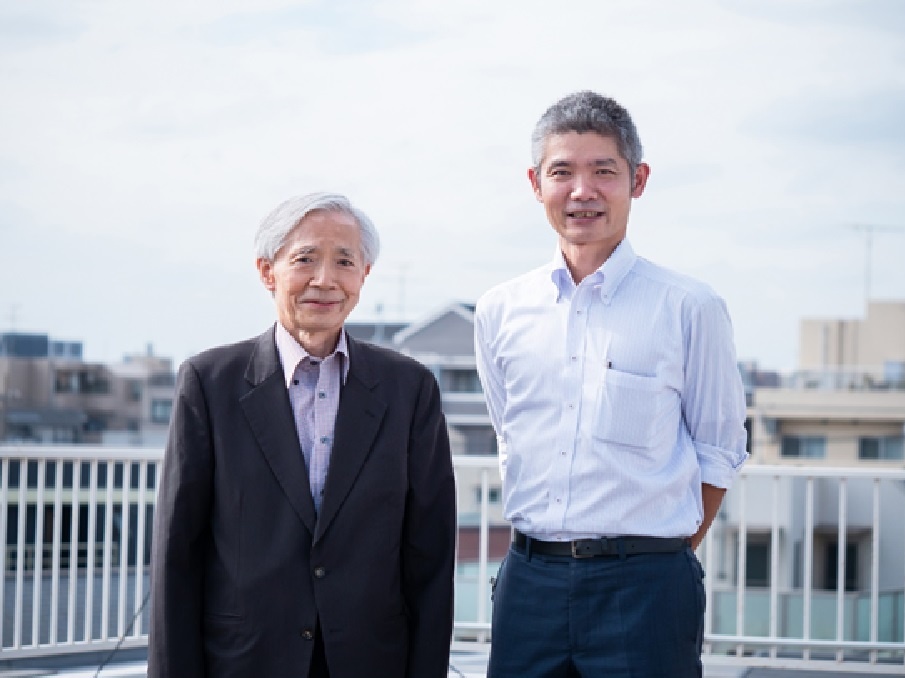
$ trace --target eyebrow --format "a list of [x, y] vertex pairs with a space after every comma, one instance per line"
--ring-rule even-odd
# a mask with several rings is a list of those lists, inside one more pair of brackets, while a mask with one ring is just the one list
[[[596, 167], [608, 167], [617, 166], [618, 163], [616, 159], [612, 158], [600, 158], [592, 161], [590, 164]], [[576, 162], [565, 160], [552, 160], [547, 168], [548, 170], [571, 167], [577, 164]]]
[[286, 257], [292, 257], [304, 254], [309, 254], [317, 252], [317, 248], [315, 246], [307, 245], [296, 245], [288, 247], [286, 250]]
[[[314, 245], [301, 245], [289, 250], [290, 255], [307, 254], [318, 253], [321, 249]], [[354, 257], [356, 252], [354, 248], [341, 247], [336, 248], [335, 252], [346, 257]]]

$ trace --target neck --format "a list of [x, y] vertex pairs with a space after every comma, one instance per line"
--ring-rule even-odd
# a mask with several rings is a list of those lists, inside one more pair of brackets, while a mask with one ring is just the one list
[[341, 330], [332, 330], [318, 331], [308, 332], [300, 331], [293, 336], [305, 350], [309, 354], [315, 357], [324, 358], [331, 354], [335, 349], [338, 343]]
[[609, 243], [605, 244], [596, 243], [592, 244], [573, 244], [560, 240], [560, 247], [567, 266], [576, 284], [580, 283], [583, 279], [600, 268], [611, 255], [619, 243], [613, 244]]

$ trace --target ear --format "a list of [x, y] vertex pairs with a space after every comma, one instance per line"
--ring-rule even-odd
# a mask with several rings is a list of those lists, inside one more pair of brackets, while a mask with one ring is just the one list
[[528, 178], [531, 185], [536, 198], [540, 202], [542, 202], [542, 197], [539, 177], [535, 168], [531, 167], [527, 172]]
[[646, 184], [650, 174], [650, 167], [645, 163], [640, 163], [636, 169], [634, 176], [631, 197], [636, 198], [641, 196], [646, 186]]
[[256, 260], [256, 266], [258, 270], [260, 278], [266, 289], [268, 289], [272, 294], [275, 290], [275, 278], [273, 268], [273, 262], [270, 260], [262, 257], [257, 259]]

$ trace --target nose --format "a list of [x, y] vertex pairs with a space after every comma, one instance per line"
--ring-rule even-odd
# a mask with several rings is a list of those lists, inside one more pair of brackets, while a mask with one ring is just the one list
[[327, 262], [321, 262], [314, 272], [311, 283], [316, 286], [321, 287], [329, 287], [333, 285], [334, 279], [332, 268]]
[[597, 197], [596, 189], [592, 180], [583, 173], [576, 173], [573, 178], [571, 194], [571, 198], [575, 200], [591, 200]]

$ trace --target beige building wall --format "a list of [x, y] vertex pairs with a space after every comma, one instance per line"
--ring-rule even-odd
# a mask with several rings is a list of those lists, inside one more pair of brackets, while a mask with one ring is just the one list
[[881, 365], [890, 361], [905, 363], [905, 301], [898, 302], [872, 302], [869, 306], [868, 314], [863, 333], [862, 361], [866, 365]]
[[[805, 465], [854, 466], [871, 465], [901, 468], [905, 463], [901, 460], [863, 460], [859, 458], [859, 439], [865, 437], [901, 437], [905, 431], [905, 390], [826, 390], [795, 388], [757, 389], [747, 413], [751, 421], [752, 451], [751, 463], [771, 464], [780, 463], [799, 463]], [[807, 436], [822, 437], [826, 439], [825, 455], [822, 459], [782, 457], [781, 448], [783, 436]]]
[[800, 324], [799, 343], [799, 370], [822, 370], [826, 369], [845, 370], [857, 369], [869, 372], [878, 380], [888, 376], [886, 367], [888, 363], [905, 363], [905, 301], [871, 301], [868, 306], [866, 319], [803, 319]]
[[805, 319], [801, 321], [799, 336], [799, 370], [813, 370], [849, 367], [859, 363], [859, 350], [861, 321], [836, 319]]

